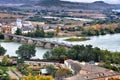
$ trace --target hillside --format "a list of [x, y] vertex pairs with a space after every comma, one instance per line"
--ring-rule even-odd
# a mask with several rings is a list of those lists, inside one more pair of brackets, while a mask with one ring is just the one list
[[79, 3], [75, 2], [77, 3], [73, 2], [71, 2], [56, 0], [47, 0], [41, 1], [42, 0], [38, 1], [39, 2], [35, 5], [47, 7], [55, 6], [56, 7], [64, 7], [71, 8], [75, 9], [73, 8], [78, 9], [76, 8], [81, 9], [103, 9], [114, 8], [117, 6], [109, 4], [108, 4], [102, 1], [98, 1], [91, 3]]
[[25, 5], [24, 6], [30, 5], [35, 6], [47, 7], [48, 8], [53, 7], [53, 6], [57, 8], [57, 7], [61, 8], [59, 7], [63, 8], [78, 9], [91, 9], [96, 10], [103, 9], [101, 10], [107, 9], [116, 8], [120, 8], [120, 6], [108, 4], [102, 1], [98, 1], [91, 3], [84, 3], [70, 2], [66, 1], [54, 0], [0, 0], [1, 5], [3, 3], [24, 3]]
[[38, 1], [41, 1], [39, 0], [0, 0], [0, 4], [1, 4], [5, 3], [3, 4], [8, 3], [8, 4], [11, 3], [18, 3], [16, 4], [21, 3], [30, 3]]

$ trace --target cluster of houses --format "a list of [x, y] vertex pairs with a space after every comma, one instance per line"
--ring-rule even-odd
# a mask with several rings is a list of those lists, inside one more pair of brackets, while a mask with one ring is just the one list
[[72, 72], [72, 73], [76, 72], [77, 69], [77, 72], [79, 68], [81, 68], [77, 74], [71, 77], [66, 78], [63, 80], [103, 80], [116, 79], [120, 79], [120, 73], [116, 72], [112, 70], [111, 70], [101, 67], [98, 66], [98, 63], [90, 64], [92, 63], [80, 62], [72, 60], [66, 60], [64, 63], [68, 69], [69, 68]]
[[[112, 70], [111, 70], [101, 67], [98, 66], [99, 63], [91, 63], [93, 62], [89, 63], [85, 62], [80, 62], [73, 60], [69, 59], [71, 60], [66, 60], [65, 59], [64, 64], [56, 62], [52, 62], [40, 61], [26, 61], [24, 62], [34, 68], [38, 66], [51, 65], [58, 66], [62, 68], [67, 68], [72, 71], [73, 76], [62, 79], [65, 80], [103, 80], [116, 79], [120, 79], [120, 73], [116, 72]], [[47, 74], [47, 70], [45, 69], [40, 69], [40, 73], [43, 75], [46, 75]]]
[[27, 33], [28, 32], [36, 30], [35, 29], [35, 28], [31, 21], [21, 21], [23, 20], [19, 18], [15, 20], [17, 21], [16, 22], [8, 23], [10, 24], [6, 23], [0, 23], [0, 32], [5, 33], [14, 34], [16, 32], [17, 28], [21, 29], [23, 33]]
[[[40, 69], [40, 70], [39, 71], [41, 75], [48, 75], [48, 73], [46, 69], [41, 69], [39, 68], [42, 66], [49, 65], [54, 65], [56, 67], [67, 68], [72, 71], [73, 76], [62, 79], [65, 80], [105, 80], [116, 79], [120, 79], [120, 73], [116, 72], [112, 70], [111, 70], [101, 67], [98, 66], [98, 63], [90, 64], [92, 63], [83, 62], [79, 62], [74, 60], [68, 59], [70, 60], [65, 60], [64, 63], [55, 62], [43, 61], [33, 61], [35, 60], [31, 61], [25, 61], [25, 64], [29, 65], [30, 68], [34, 69], [38, 68], [36, 69]], [[15, 58], [9, 58], [9, 61], [13, 63], [11, 64], [17, 64], [17, 62]], [[2, 62], [3, 56], [0, 56], [0, 62]]]

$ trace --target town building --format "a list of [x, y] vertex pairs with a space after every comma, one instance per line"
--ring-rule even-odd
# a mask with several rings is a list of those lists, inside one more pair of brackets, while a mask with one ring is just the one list
[[[96, 64], [92, 64], [83, 62], [80, 62], [72, 60], [67, 60], [63, 63], [67, 66], [65, 67], [68, 67], [73, 73], [77, 71], [76, 70], [80, 69], [78, 73], [76, 74], [74, 74], [74, 76], [63, 79], [66, 80], [107, 80], [111, 78], [116, 78], [120, 79], [120, 73], [116, 72], [112, 70], [106, 69], [102, 67], [97, 66]], [[81, 68], [78, 68], [79, 67]]]
[[17, 20], [16, 18], [16, 26], [21, 29], [22, 27], [22, 21], [19, 17]]
[[16, 32], [17, 28], [17, 26], [13, 23], [9, 24], [2, 24], [2, 27], [0, 27], [1, 29], [2, 34], [3, 33], [14, 34]]
[[36, 30], [36, 29], [32, 23], [31, 21], [22, 21], [21, 19], [17, 19], [16, 22], [10, 23], [11, 24], [2, 23], [4, 24], [0, 23], [0, 32], [4, 33], [13, 34], [16, 32], [17, 28], [21, 29], [22, 31], [22, 33], [26, 33], [31, 32]]

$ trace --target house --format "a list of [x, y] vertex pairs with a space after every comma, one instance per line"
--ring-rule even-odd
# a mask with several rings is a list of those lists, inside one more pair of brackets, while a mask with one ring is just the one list
[[3, 23], [5, 24], [1, 24], [0, 22], [0, 31], [3, 33], [14, 34], [16, 32], [17, 28], [21, 29], [22, 31], [22, 33], [26, 33], [31, 32], [36, 30], [36, 29], [32, 23], [31, 21], [23, 21], [19, 18], [16, 20], [17, 21], [9, 24]]
[[12, 33], [12, 29], [11, 26], [6, 25], [2, 25], [1, 30], [2, 33], [7, 33], [11, 34]]
[[26, 33], [31, 32], [36, 30], [37, 29], [33, 26], [35, 25], [31, 25], [33, 24], [29, 21], [25, 21], [21, 24], [23, 25], [21, 29], [22, 29], [22, 33]]
[[[78, 70], [78, 73], [76, 74], [74, 74], [74, 76], [63, 79], [65, 80], [108, 80], [110, 78], [116, 78], [120, 79], [120, 73], [114, 71], [104, 68], [98, 66], [94, 64], [95, 65], [88, 63], [75, 61], [73, 60], [66, 60], [64, 63], [66, 66], [67, 67], [73, 72], [77, 72], [75, 71]], [[79, 67], [81, 68], [78, 68]]]
[[17, 28], [17, 26], [13, 23], [9, 24], [3, 24], [1, 28], [1, 32], [4, 33], [14, 34], [16, 32]]
[[2, 62], [2, 60], [4, 57], [5, 56], [0, 56], [0, 62]]
[[47, 69], [40, 69], [40, 75], [48, 75], [48, 73]]

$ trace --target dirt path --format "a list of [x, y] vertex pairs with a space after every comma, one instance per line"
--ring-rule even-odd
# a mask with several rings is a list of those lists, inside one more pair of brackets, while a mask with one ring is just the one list
[[11, 79], [15, 79], [19, 80], [18, 76], [17, 76], [10, 70], [6, 73], [8, 73], [11, 78]]

